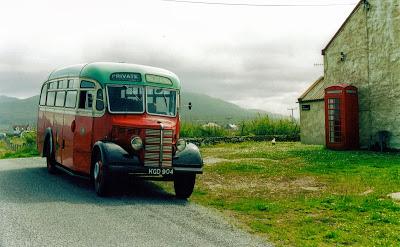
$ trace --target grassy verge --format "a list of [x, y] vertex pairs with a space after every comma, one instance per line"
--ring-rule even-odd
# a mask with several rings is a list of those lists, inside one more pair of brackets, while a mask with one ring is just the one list
[[264, 237], [278, 246], [332, 246], [336, 245], [365, 246], [395, 246], [400, 243], [400, 205], [387, 197], [389, 193], [400, 191], [400, 155], [359, 151], [349, 152], [330, 151], [318, 146], [307, 146], [297, 143], [279, 143], [273, 147], [270, 143], [242, 143], [240, 144], [222, 144], [201, 149], [206, 162], [204, 175], [198, 177], [195, 191], [190, 200], [220, 210], [230, 217], [237, 224], [250, 232]]
[[0, 151], [0, 159], [19, 158], [37, 157], [39, 154], [36, 148], [37, 147], [25, 147], [17, 151], [12, 151], [8, 150], [2, 153]]
[[24, 146], [16, 151], [10, 149], [4, 140], [0, 141], [0, 159], [15, 158], [19, 158], [34, 157], [39, 155], [39, 154], [36, 148], [36, 133], [30, 132], [32, 133], [27, 133], [22, 137], [11, 137], [7, 140], [10, 140], [8, 141], [14, 144]]

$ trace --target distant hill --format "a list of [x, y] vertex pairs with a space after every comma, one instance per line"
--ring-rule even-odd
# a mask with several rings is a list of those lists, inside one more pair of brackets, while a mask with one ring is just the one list
[[[207, 95], [194, 93], [184, 92], [181, 99], [182, 103], [181, 118], [183, 121], [204, 123], [207, 122], [214, 122], [222, 124], [229, 123], [235, 123], [239, 122], [243, 120], [250, 119], [254, 118], [260, 115], [268, 115], [273, 118], [281, 118], [284, 116], [277, 114], [272, 114], [262, 110], [248, 109], [244, 109], [237, 105], [217, 98], [211, 97]], [[192, 104], [192, 110], [189, 111], [187, 106], [190, 101]]]
[[39, 96], [35, 96], [25, 99], [21, 99], [10, 97], [4, 96], [0, 96], [0, 126], [5, 127], [5, 126], [9, 127], [14, 124], [25, 124], [36, 125], [37, 113], [37, 107], [39, 100]]
[[[182, 95], [182, 100], [181, 119], [184, 121], [199, 122], [197, 123], [215, 122], [221, 124], [238, 122], [242, 120], [254, 118], [260, 114], [263, 115], [267, 114], [272, 117], [282, 117], [281, 115], [271, 114], [261, 110], [253, 110], [244, 109], [236, 105], [220, 99], [215, 98], [202, 94], [184, 92]], [[0, 96], [0, 128], [9, 127], [14, 124], [27, 124], [36, 125], [37, 113], [37, 107], [39, 100], [39, 96], [35, 96], [25, 99], [21, 99], [5, 96]], [[191, 111], [189, 111], [187, 106], [190, 101], [193, 106]]]
[[18, 98], [6, 96], [4, 95], [0, 95], [0, 103], [4, 103], [11, 102], [17, 100], [18, 100]]

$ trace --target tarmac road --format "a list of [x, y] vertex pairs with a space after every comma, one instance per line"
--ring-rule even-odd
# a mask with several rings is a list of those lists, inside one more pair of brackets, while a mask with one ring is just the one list
[[51, 175], [47, 173], [44, 160], [40, 158], [29, 158], [27, 159], [18, 159], [0, 160], [0, 246], [141, 246], [271, 246], [231, 226], [213, 211], [182, 200], [175, 199], [173, 195], [166, 193], [150, 182], [129, 180], [123, 183], [119, 192], [113, 193], [109, 198], [100, 198], [96, 196], [88, 180], [71, 177], [65, 174]]

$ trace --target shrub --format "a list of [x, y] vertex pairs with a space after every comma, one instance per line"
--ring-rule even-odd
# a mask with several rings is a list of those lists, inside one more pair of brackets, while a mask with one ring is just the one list
[[243, 136], [248, 135], [299, 135], [300, 131], [299, 126], [297, 122], [290, 119], [272, 119], [267, 116], [261, 117], [261, 116], [257, 118], [249, 121], [245, 121], [240, 124], [240, 132], [239, 134]]
[[24, 132], [22, 136], [22, 137], [24, 141], [27, 145], [35, 145], [36, 143], [36, 132]]
[[230, 135], [229, 131], [220, 127], [204, 127], [198, 124], [186, 123], [182, 123], [181, 125], [180, 132], [180, 136], [183, 137], [221, 137]]
[[239, 124], [239, 130], [235, 131], [230, 131], [222, 128], [214, 127], [203, 127], [199, 124], [187, 123], [182, 123], [181, 128], [180, 135], [183, 137], [193, 138], [194, 137], [221, 137], [238, 135], [241, 136], [259, 136], [257, 135], [263, 136], [267, 135], [271, 136], [275, 135], [298, 136], [300, 132], [299, 123], [290, 119], [273, 119], [266, 116], [260, 116], [252, 120], [244, 121]]

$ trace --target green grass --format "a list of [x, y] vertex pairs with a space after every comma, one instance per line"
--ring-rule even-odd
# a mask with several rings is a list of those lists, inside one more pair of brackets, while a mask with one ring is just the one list
[[11, 151], [9, 150], [1, 155], [0, 154], [0, 159], [18, 158], [22, 158], [35, 157], [39, 155], [38, 151], [37, 151], [36, 147], [26, 147], [16, 151]]
[[11, 137], [10, 136], [9, 141], [14, 144], [21, 145], [25, 144], [28, 145], [22, 148], [17, 151], [14, 151], [8, 148], [8, 147], [4, 141], [0, 141], [0, 159], [17, 158], [21, 158], [34, 157], [39, 155], [39, 154], [36, 147], [36, 133], [32, 132], [31, 133], [27, 133], [22, 137]]
[[258, 143], [248, 142], [237, 144], [221, 144], [201, 149], [204, 158], [221, 158], [221, 162], [205, 165], [205, 171], [203, 175], [198, 176], [195, 191], [190, 200], [222, 211], [235, 223], [252, 233], [259, 235], [279, 246], [400, 246], [400, 204], [388, 198], [387, 194], [400, 191], [400, 155], [396, 153], [376, 153], [364, 151], [331, 151], [319, 146], [308, 146], [297, 143], [279, 143], [273, 147], [270, 143]]

